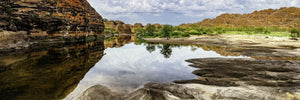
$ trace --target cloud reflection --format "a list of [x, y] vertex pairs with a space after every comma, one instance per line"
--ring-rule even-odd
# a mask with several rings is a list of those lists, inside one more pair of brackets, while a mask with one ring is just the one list
[[[170, 83], [174, 80], [192, 79], [197, 77], [191, 73], [196, 69], [188, 66], [188, 64], [185, 60], [193, 58], [223, 57], [225, 57], [220, 55], [213, 51], [206, 51], [200, 48], [195, 50], [194, 47], [189, 46], [173, 47], [169, 45], [168, 51], [170, 48], [172, 52], [167, 59], [161, 52], [162, 48], [154, 47], [157, 49], [152, 49], [151, 53], [146, 50], [147, 45], [135, 45], [134, 43], [130, 43], [120, 48], [109, 48], [105, 50], [106, 55], [91, 69], [81, 81], [77, 87], [66, 99], [72, 99], [77, 96], [90, 87], [96, 85], [101, 85], [109, 88], [114, 91], [121, 92], [127, 92], [135, 90], [142, 86], [146, 83], [151, 82]], [[158, 45], [163, 47], [165, 45]]]

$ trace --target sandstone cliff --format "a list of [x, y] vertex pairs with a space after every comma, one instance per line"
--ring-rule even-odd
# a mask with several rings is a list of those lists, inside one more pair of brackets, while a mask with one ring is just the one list
[[[23, 43], [28, 41], [32, 37], [80, 37], [84, 36], [101, 34], [104, 30], [104, 26], [102, 17], [92, 8], [86, 0], [2, 0], [0, 3], [0, 12], [2, 13], [0, 16], [0, 46], [7, 46], [20, 41]], [[17, 44], [20, 45], [26, 45], [24, 44]]]
[[132, 32], [132, 28], [131, 30], [132, 25], [128, 24], [123, 23], [125, 22], [119, 21], [105, 21], [104, 23], [107, 29], [113, 30], [117, 32], [117, 33], [126, 34], [131, 34]]
[[213, 19], [205, 19], [201, 22], [190, 24], [183, 24], [179, 26], [185, 26], [196, 25], [208, 27], [255, 27], [259, 26], [270, 27], [275, 27], [294, 28], [299, 28], [300, 26], [300, 8], [292, 7], [288, 7], [290, 8], [282, 7], [284, 8], [276, 9], [269, 9], [258, 11], [254, 11], [253, 13], [247, 14], [230, 14], [226, 13], [219, 16]]

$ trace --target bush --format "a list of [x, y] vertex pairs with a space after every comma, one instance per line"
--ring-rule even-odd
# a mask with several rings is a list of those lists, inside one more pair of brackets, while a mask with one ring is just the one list
[[293, 29], [289, 32], [291, 33], [291, 37], [300, 37], [300, 29]]
[[188, 34], [195, 35], [202, 35], [202, 33], [196, 30], [190, 30], [189, 32], [188, 30]]
[[209, 29], [205, 29], [203, 32], [203, 34], [212, 34], [213, 33], [212, 29], [208, 28]]
[[266, 29], [263, 27], [258, 27], [254, 28], [255, 33], [261, 33]]
[[191, 35], [188, 33], [184, 32], [180, 35], [183, 37], [189, 37]]
[[223, 28], [217, 28], [214, 30], [218, 33], [216, 34], [221, 34], [226, 33], [226, 30]]
[[175, 31], [171, 33], [171, 37], [176, 36], [178, 36], [182, 33], [179, 31]]
[[263, 33], [266, 34], [270, 34], [271, 32], [269, 30], [265, 29]]

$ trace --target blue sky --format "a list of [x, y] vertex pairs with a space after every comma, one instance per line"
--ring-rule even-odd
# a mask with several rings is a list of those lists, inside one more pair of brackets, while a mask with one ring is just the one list
[[126, 23], [132, 24], [137, 23], [141, 23], [145, 24], [150, 23], [156, 23], [165, 24], [178, 25], [182, 23], [194, 23], [202, 20], [206, 18], [213, 18], [223, 13], [239, 13], [241, 14], [246, 13], [250, 13], [256, 10], [268, 9], [269, 8], [277, 9], [281, 7], [289, 7], [293, 6], [296, 7], [300, 7], [300, 0], [88, 0], [93, 7], [102, 15], [102, 17], [106, 18], [110, 20], [120, 20]]

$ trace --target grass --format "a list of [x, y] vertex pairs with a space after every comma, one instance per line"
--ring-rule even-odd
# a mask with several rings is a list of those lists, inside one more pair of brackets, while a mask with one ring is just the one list
[[269, 34], [259, 33], [251, 32], [237, 31], [228, 31], [222, 34], [233, 35], [250, 35], [261, 36], [265, 36], [280, 37], [290, 37], [290, 33], [288, 32], [270, 32]]

